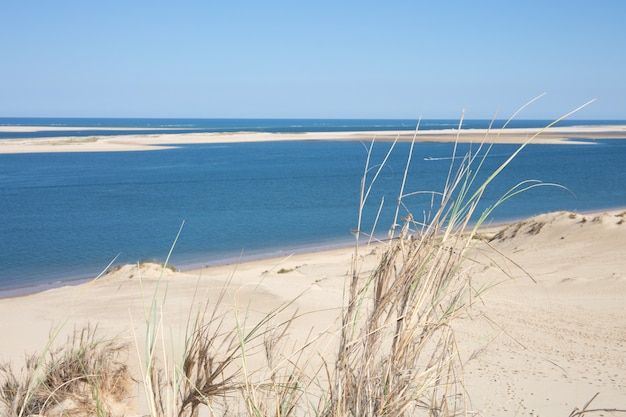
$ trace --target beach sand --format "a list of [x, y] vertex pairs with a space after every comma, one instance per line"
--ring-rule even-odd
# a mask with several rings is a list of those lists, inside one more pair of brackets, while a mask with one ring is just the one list
[[[626, 138], [626, 125], [609, 126], [552, 127], [546, 130], [522, 128], [509, 128], [490, 131], [483, 129], [464, 129], [460, 131], [453, 129], [442, 130], [402, 131], [338, 132], [274, 133], [241, 132], [237, 133], [196, 133], [108, 136], [104, 133], [98, 136], [80, 137], [66, 137], [0, 140], [0, 153], [70, 152], [93, 152], [150, 150], [163, 149], [179, 145], [243, 142], [315, 140], [337, 140], [370, 141], [374, 139], [381, 141], [399, 140], [410, 141], [414, 138], [420, 142], [468, 142], [479, 143], [485, 140], [489, 143], [508, 143], [521, 144], [541, 133], [533, 139], [533, 143], [553, 144], [572, 143], [589, 143], [575, 140]], [[47, 130], [55, 130], [41, 127], [9, 126], [0, 126], [0, 131], [9, 131], [23, 132]], [[107, 131], [116, 129], [86, 128], [82, 129]]]
[[[467, 265], [476, 285], [496, 283], [453, 324], [466, 387], [471, 400], [470, 415], [491, 416], [566, 416], [599, 393], [591, 408], [626, 408], [626, 256], [626, 210], [588, 214], [563, 212], [546, 214], [509, 225], [485, 230]], [[16, 370], [21, 367], [26, 353], [42, 352], [52, 331], [58, 328], [57, 342], [62, 344], [75, 327], [90, 322], [98, 325], [99, 334], [115, 337], [142, 346], [146, 311], [156, 291], [163, 297], [167, 282], [167, 294], [162, 317], [166, 343], [174, 351], [182, 349], [183, 329], [189, 315], [207, 304], [210, 308], [219, 301], [221, 311], [225, 312], [226, 326], [235, 326], [237, 316], [241, 327], [248, 327], [278, 306], [293, 301], [275, 320], [288, 319], [295, 310], [298, 315], [289, 331], [289, 342], [295, 344], [313, 340], [312, 347], [320, 357], [331, 358], [335, 353], [339, 314], [355, 248], [343, 248], [277, 258], [177, 272], [151, 264], [123, 266], [89, 283], [59, 288], [36, 294], [0, 300], [0, 362], [10, 362]], [[384, 248], [379, 245], [359, 250], [363, 275], [376, 266]], [[132, 349], [127, 360], [132, 372], [139, 378], [139, 361]], [[136, 406], [141, 408], [143, 394], [138, 382]], [[142, 410], [127, 415], [143, 415]], [[161, 288], [156, 290], [162, 273]]]

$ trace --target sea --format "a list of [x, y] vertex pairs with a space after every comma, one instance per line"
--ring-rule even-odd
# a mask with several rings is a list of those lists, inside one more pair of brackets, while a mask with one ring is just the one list
[[[299, 141], [184, 145], [173, 142], [171, 149], [124, 152], [0, 154], [0, 297], [44, 290], [51, 287], [93, 279], [112, 265], [148, 261], [164, 262], [168, 257], [171, 265], [183, 270], [207, 265], [224, 264], [354, 244], [356, 233], [385, 239], [392, 224], [410, 151], [410, 143], [397, 143], [390, 153], [391, 142], [351, 141]], [[484, 193], [477, 214], [491, 208], [512, 189], [542, 183], [497, 205], [487, 222], [500, 223], [551, 211], [568, 210], [580, 212], [626, 207], [626, 139], [598, 139], [591, 137], [582, 145], [529, 145], [497, 176]], [[52, 137], [200, 132], [309, 132], [415, 130], [416, 120], [304, 119], [118, 119], [91, 118], [0, 118], [0, 126], [13, 125], [55, 127], [55, 131], [27, 132], [0, 132], [0, 140]], [[494, 145], [490, 148], [460, 144], [418, 143], [412, 153], [406, 183], [399, 215], [423, 220], [438, 203], [449, 173], [457, 170], [466, 154], [475, 155], [481, 163], [472, 169], [473, 191], [517, 149], [519, 145]], [[458, 120], [421, 120], [420, 129], [434, 130], [458, 128]], [[565, 120], [559, 126], [626, 124], [619, 120]], [[513, 120], [508, 127], [542, 128], [551, 122], [546, 120]], [[462, 128], [488, 128], [490, 120], [465, 120]], [[360, 197], [363, 183], [368, 195], [359, 224]], [[496, 129], [506, 122], [495, 121]]]

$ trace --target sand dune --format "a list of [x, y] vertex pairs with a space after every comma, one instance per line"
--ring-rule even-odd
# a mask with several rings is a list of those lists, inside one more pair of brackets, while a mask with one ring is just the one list
[[[626, 408], [626, 256], [626, 211], [583, 214], [563, 212], [542, 215], [482, 233], [469, 265], [475, 287], [497, 284], [474, 300], [468, 314], [456, 320], [455, 329], [464, 370], [465, 383], [471, 399], [471, 411], [483, 416], [566, 416], [576, 407], [581, 407], [599, 391], [594, 407]], [[163, 312], [163, 326], [174, 340], [167, 343], [174, 351], [179, 348], [181, 336], [190, 311], [220, 302], [219, 309], [228, 315], [232, 327], [236, 316], [249, 326], [276, 307], [291, 302], [278, 316], [287, 319], [298, 312], [288, 339], [295, 344], [313, 340], [316, 353], [323, 357], [331, 357], [335, 350], [337, 322], [355, 248], [344, 248], [271, 259], [178, 272], [152, 264], [122, 266], [87, 284], [54, 289], [42, 293], [0, 300], [1, 361], [19, 367], [26, 353], [43, 350], [52, 328], [61, 330], [57, 339], [61, 342], [75, 327], [87, 322], [98, 323], [100, 333], [141, 344], [146, 308], [156, 294], [167, 299]], [[364, 274], [376, 265], [383, 248], [376, 246], [359, 250]], [[132, 355], [127, 359], [133, 372], [138, 372], [138, 360]], [[132, 334], [140, 334], [139, 341]]]
[[537, 216], [509, 226], [496, 233], [488, 244], [501, 253], [490, 262], [488, 267], [480, 266], [476, 276], [489, 282], [499, 282], [497, 286], [489, 290], [470, 312], [470, 316], [457, 323], [461, 344], [466, 346], [466, 380], [476, 408], [482, 410], [484, 415], [537, 415], [546, 416], [567, 415], [575, 407], [580, 407], [596, 393], [601, 393], [593, 404], [597, 407], [623, 407], [626, 401], [626, 261], [623, 255], [626, 242], [626, 212], [599, 213], [586, 215], [561, 212]]

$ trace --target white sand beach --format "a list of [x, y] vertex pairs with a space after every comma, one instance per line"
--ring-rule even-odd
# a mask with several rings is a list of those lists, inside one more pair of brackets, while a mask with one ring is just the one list
[[[626, 408], [626, 262], [626, 210], [585, 214], [562, 212], [545, 214], [506, 226], [485, 230], [466, 265], [476, 286], [497, 284], [475, 299], [466, 313], [454, 321], [453, 326], [463, 369], [462, 376], [471, 402], [470, 415], [487, 416], [566, 416], [599, 393], [591, 408]], [[151, 264], [123, 266], [87, 284], [59, 288], [36, 294], [0, 300], [1, 363], [9, 362], [17, 370], [23, 365], [25, 354], [43, 351], [50, 336], [58, 330], [55, 344], [63, 344], [67, 335], [87, 322], [97, 324], [99, 334], [119, 338], [134, 346], [143, 344], [146, 313], [155, 292], [166, 297], [158, 316], [165, 335], [167, 350], [182, 349], [183, 329], [190, 316], [207, 304], [211, 310], [217, 302], [225, 318], [224, 326], [249, 326], [280, 305], [293, 301], [275, 320], [298, 311], [287, 336], [294, 347], [312, 340], [315, 354], [330, 359], [335, 352], [340, 311], [352, 265], [354, 247], [294, 255], [280, 259], [267, 259], [182, 272], [176, 272]], [[376, 266], [385, 246], [380, 244], [360, 251], [363, 275]], [[137, 383], [136, 398], [128, 399], [133, 408], [126, 415], [144, 415], [141, 384]], [[133, 348], [126, 359], [136, 377], [140, 376], [139, 363]]]

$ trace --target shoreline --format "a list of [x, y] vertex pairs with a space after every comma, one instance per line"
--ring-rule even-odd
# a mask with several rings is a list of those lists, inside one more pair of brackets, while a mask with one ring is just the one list
[[[82, 137], [62, 137], [19, 139], [0, 139], [0, 154], [68, 152], [109, 152], [159, 150], [185, 145], [289, 141], [319, 141], [323, 140], [346, 141], [392, 141], [396, 139], [405, 142], [413, 140], [414, 135], [417, 142], [443, 142], [480, 143], [484, 141], [488, 143], [519, 144], [525, 143], [535, 135], [532, 144], [589, 144], [592, 140], [605, 139], [626, 139], [626, 125], [613, 125], [611, 126], [592, 126], [554, 127], [547, 129], [528, 128], [484, 129], [443, 129], [439, 130], [365, 131], [276, 133], [247, 132], [201, 133], [163, 133], [132, 135], [98, 135]], [[106, 128], [86, 128], [72, 130], [134, 130], [130, 129]], [[0, 130], [9, 131], [12, 126], [0, 126]]]
[[[484, 416], [508, 416], [531, 411], [533, 415], [567, 415], [576, 407], [581, 407], [598, 392], [595, 408], [615, 408], [626, 402], [626, 335], [623, 331], [626, 321], [623, 301], [626, 293], [626, 260], [622, 254], [626, 239], [626, 209], [577, 213], [564, 211], [542, 214], [507, 223], [508, 226], [487, 225], [489, 231], [477, 236], [475, 248], [463, 268], [475, 290], [488, 289], [469, 301], [468, 310], [452, 322], [456, 353], [462, 367], [461, 377], [471, 402], [471, 409]], [[354, 247], [348, 247], [220, 266], [205, 267], [187, 272], [174, 272], [155, 264], [125, 265], [100, 278], [81, 285], [67, 286], [27, 296], [0, 299], [0, 330], [6, 339], [0, 352], [0, 363], [7, 363], [19, 371], [26, 355], [57, 347], [87, 323], [97, 326], [100, 337], [128, 342], [140, 351], [146, 316], [146, 306], [165, 292], [158, 325], [163, 327], [163, 346], [170, 346], [172, 359], [184, 348], [185, 324], [195, 312], [220, 307], [220, 325], [225, 330], [241, 326], [241, 317], [253, 324], [281, 306], [289, 306], [276, 321], [292, 320], [285, 344], [292, 347], [309, 346], [322, 357], [333, 357], [347, 283], [350, 279]], [[378, 266], [383, 252], [381, 245], [359, 250], [360, 275], [366, 277]], [[143, 415], [143, 392], [138, 385], [129, 400], [134, 407], [129, 415]], [[141, 376], [140, 363], [131, 353], [125, 363], [135, 376]], [[251, 369], [265, 364], [250, 356]], [[56, 340], [49, 345], [52, 332]]]
[[[230, 267], [235, 268], [241, 265], [263, 262], [271, 263], [296, 256], [315, 256], [323, 253], [339, 251], [355, 251], [355, 242], [350, 243], [347, 239], [334, 242], [312, 243], [295, 247], [288, 250], [275, 250], [238, 256], [234, 255], [218, 259], [192, 260], [184, 262], [179, 265], [170, 264], [178, 272], [186, 274], [196, 274], [207, 268], [225, 268]], [[111, 264], [108, 268], [102, 271], [97, 276], [78, 274], [67, 278], [59, 277], [52, 282], [47, 282], [28, 286], [0, 289], [0, 300], [12, 298], [26, 297], [48, 291], [66, 287], [72, 287], [84, 285], [96, 280], [105, 275], [111, 270], [122, 266], [149, 263], [154, 261], [138, 261], [134, 263]], [[497, 229], [502, 229], [536, 216], [552, 214], [553, 213], [541, 213], [526, 217], [514, 218], [485, 223], [479, 229], [480, 233], [491, 232]], [[574, 212], [583, 216], [595, 216], [605, 213], [626, 212], [626, 206]], [[370, 245], [381, 245], [389, 240], [385, 237], [373, 238]], [[367, 246], [367, 240], [362, 238], [360, 246]]]

